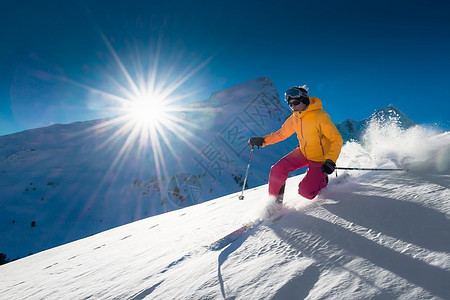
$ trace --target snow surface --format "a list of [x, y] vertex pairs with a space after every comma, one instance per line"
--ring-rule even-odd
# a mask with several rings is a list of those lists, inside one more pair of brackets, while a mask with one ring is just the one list
[[[438, 133], [417, 126], [405, 131], [392, 125], [368, 127], [364, 146], [355, 142], [345, 143], [337, 165], [366, 166], [384, 168], [402, 167], [409, 170], [398, 172], [339, 172], [337, 177], [331, 175], [329, 184], [313, 202], [297, 195], [297, 185], [303, 175], [288, 178], [284, 209], [287, 213], [279, 222], [260, 224], [220, 251], [210, 251], [207, 246], [247, 222], [259, 219], [263, 214], [267, 202], [265, 185], [246, 190], [244, 200], [238, 200], [239, 192], [190, 207], [145, 219], [119, 227], [0, 266], [0, 298], [5, 299], [450, 299], [450, 132]], [[255, 157], [262, 151], [271, 151], [267, 148], [254, 152]]]

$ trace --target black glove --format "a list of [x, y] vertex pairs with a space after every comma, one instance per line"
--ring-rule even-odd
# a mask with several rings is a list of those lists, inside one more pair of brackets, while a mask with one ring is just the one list
[[248, 141], [249, 146], [252, 148], [254, 148], [256, 145], [258, 148], [258, 149], [263, 145], [264, 141], [264, 137], [251, 137]]
[[336, 167], [336, 165], [332, 160], [328, 159], [327, 159], [323, 164], [321, 167], [322, 172], [329, 174], [333, 173]]

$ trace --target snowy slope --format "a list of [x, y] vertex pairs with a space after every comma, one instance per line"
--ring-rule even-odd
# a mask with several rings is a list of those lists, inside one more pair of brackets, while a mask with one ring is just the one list
[[405, 132], [393, 125], [382, 128], [373, 126], [367, 133], [367, 138], [375, 138], [369, 144], [346, 143], [337, 165], [352, 165], [408, 168], [409, 172], [340, 172], [338, 177], [330, 177], [330, 185], [313, 201], [306, 200], [297, 195], [297, 185], [302, 175], [288, 179], [286, 190], [285, 216], [279, 222], [263, 224], [251, 230], [225, 248], [214, 252], [205, 247], [248, 221], [259, 219], [265, 206], [267, 186], [261, 186], [245, 191], [245, 201], [238, 200], [238, 192], [205, 203], [145, 219], [15, 261], [0, 267], [0, 296], [6, 299], [251, 299], [450, 299], [450, 137], [450, 133], [433, 133], [417, 126]]

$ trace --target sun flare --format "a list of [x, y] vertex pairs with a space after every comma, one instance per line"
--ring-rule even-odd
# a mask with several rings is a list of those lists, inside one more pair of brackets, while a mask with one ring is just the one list
[[202, 128], [194, 118], [186, 118], [187, 114], [207, 112], [208, 108], [193, 106], [189, 104], [199, 91], [199, 87], [189, 81], [196, 73], [210, 62], [213, 56], [201, 62], [194, 61], [189, 66], [181, 68], [172, 63], [163, 64], [166, 60], [161, 60], [161, 44], [157, 46], [154, 52], [150, 46], [149, 51], [142, 53], [137, 50], [135, 56], [126, 55], [128, 61], [123, 61], [104, 34], [100, 32], [101, 36], [113, 59], [117, 70], [110, 74], [105, 75], [104, 89], [92, 87], [72, 80], [65, 79], [76, 85], [86, 89], [104, 102], [105, 108], [116, 113], [116, 116], [93, 126], [87, 130], [96, 134], [108, 133], [107, 139], [97, 147], [111, 151], [117, 149], [117, 154], [103, 177], [104, 182], [110, 181], [111, 176], [115, 176], [128, 167], [124, 164], [131, 157], [136, 161], [142, 161], [142, 165], [148, 167], [146, 174], [156, 174], [163, 202], [167, 193], [167, 186], [163, 184], [163, 178], [169, 178], [166, 159], [178, 158], [177, 146], [182, 142], [195, 151], [199, 151], [193, 141], [198, 138], [193, 132]]
[[139, 98], [134, 101], [131, 101], [129, 109], [130, 117], [138, 123], [143, 124], [151, 125], [152, 124], [157, 124], [162, 122], [167, 113], [168, 107], [165, 103], [164, 99], [160, 97], [153, 95], [148, 96]]

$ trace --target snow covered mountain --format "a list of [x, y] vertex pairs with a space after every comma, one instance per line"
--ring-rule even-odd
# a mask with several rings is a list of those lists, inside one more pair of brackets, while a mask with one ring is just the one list
[[[330, 176], [330, 183], [313, 202], [297, 195], [297, 185], [303, 175], [289, 178], [286, 187], [284, 217], [275, 223], [265, 222], [249, 231], [224, 248], [214, 251], [207, 247], [214, 242], [247, 222], [259, 219], [264, 208], [267, 185], [259, 186], [245, 191], [245, 201], [238, 200], [239, 193], [230, 194], [204, 203], [152, 217], [113, 229], [0, 266], [0, 296], [6, 299], [252, 299], [450, 299], [450, 136], [450, 132], [438, 133], [417, 126], [403, 131], [394, 123], [384, 127], [369, 126], [366, 133], [367, 141], [364, 145], [354, 142], [345, 143], [338, 165], [368, 166], [385, 168], [399, 167], [410, 170], [399, 172], [340, 172], [338, 177]], [[36, 155], [37, 149], [24, 154]], [[48, 190], [57, 189], [49, 185]]]
[[[267, 78], [258, 78], [213, 94], [208, 100], [190, 105], [189, 109], [177, 115], [184, 123], [176, 129], [181, 138], [168, 129], [164, 134], [165, 141], [161, 139], [158, 158], [154, 154], [155, 147], [148, 143], [141, 143], [140, 139], [129, 142], [134, 128], [127, 129], [128, 124], [120, 119], [107, 119], [63, 125], [59, 124], [0, 137], [0, 232], [2, 236], [0, 251], [10, 259], [21, 257], [81, 238], [140, 219], [207, 201], [241, 189], [250, 151], [246, 142], [250, 136], [266, 134], [279, 127], [290, 114], [289, 109], [281, 104], [278, 94], [272, 82]], [[287, 152], [295, 146], [295, 139], [273, 147], [274, 151], [262, 151], [253, 157], [253, 165], [248, 183], [249, 188], [266, 183], [268, 171], [267, 166], [276, 162], [280, 153]]]
[[368, 125], [372, 122], [376, 122], [379, 126], [383, 126], [385, 124], [397, 123], [401, 129], [407, 129], [417, 124], [412, 120], [405, 114], [393, 105], [391, 104], [386, 107], [381, 108], [374, 112], [372, 115], [365, 119], [357, 121], [350, 119], [345, 120], [336, 124], [336, 126], [343, 137], [344, 141], [357, 140], [361, 141]]

